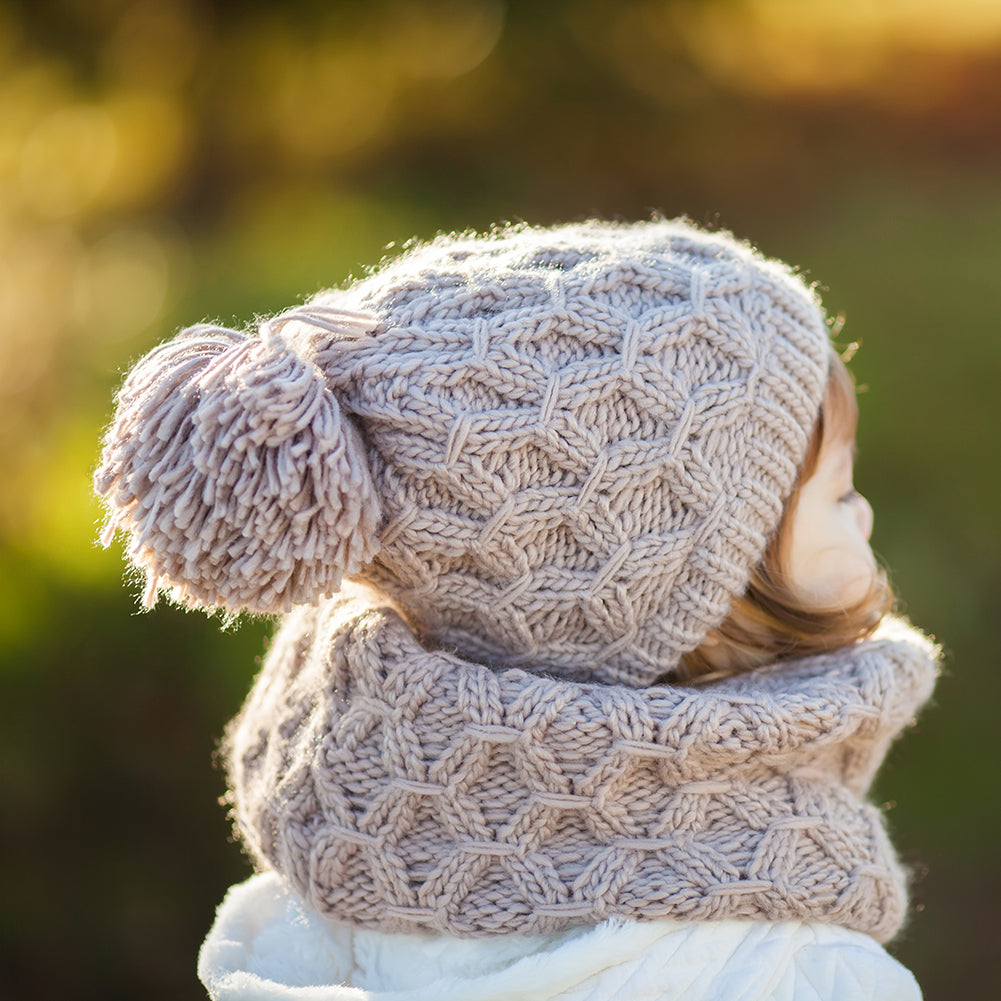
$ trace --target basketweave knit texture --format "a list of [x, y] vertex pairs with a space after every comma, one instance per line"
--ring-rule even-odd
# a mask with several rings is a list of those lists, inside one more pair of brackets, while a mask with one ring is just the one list
[[854, 928], [885, 942], [899, 928], [906, 908], [905, 881], [876, 810], [863, 797], [888, 745], [932, 691], [936, 654], [927, 640], [897, 621], [884, 624], [882, 636], [842, 651], [762, 669], [704, 688], [647, 688], [578, 684], [512, 669], [500, 672], [424, 648], [394, 612], [339, 598], [288, 617], [247, 703], [228, 733], [228, 758], [238, 827], [259, 861], [283, 874], [314, 909], [333, 918], [386, 931], [429, 929], [465, 936], [501, 932], [539, 933], [612, 918], [813, 920]]
[[[343, 407], [358, 418], [372, 449], [372, 472], [383, 511], [379, 553], [358, 575], [392, 597], [430, 640], [491, 664], [532, 666], [583, 678], [644, 685], [672, 667], [725, 617], [732, 598], [743, 593], [792, 488], [823, 394], [830, 349], [824, 314], [800, 278], [724, 234], [706, 234], [680, 222], [654, 222], [628, 226], [588, 223], [553, 230], [522, 228], [484, 237], [452, 237], [419, 247], [343, 293], [322, 295], [305, 307], [304, 333], [313, 332], [313, 355]], [[347, 307], [379, 317], [374, 338], [315, 341], [317, 311]], [[285, 318], [290, 332], [297, 326], [293, 310]]]

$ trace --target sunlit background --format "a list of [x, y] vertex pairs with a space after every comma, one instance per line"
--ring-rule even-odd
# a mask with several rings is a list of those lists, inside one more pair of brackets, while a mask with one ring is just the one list
[[0, 995], [29, 999], [199, 999], [194, 955], [225, 887], [250, 871], [229, 834], [213, 743], [248, 689], [269, 628], [261, 622], [223, 633], [216, 622], [168, 608], [140, 614], [118, 550], [95, 547], [99, 512], [88, 485], [114, 389], [130, 362], [178, 327], [207, 317], [238, 326], [360, 272], [414, 236], [511, 220], [545, 223], [591, 216], [638, 219], [658, 211], [732, 229], [821, 281], [830, 313], [844, 315], [844, 339], [863, 343], [852, 367], [864, 385], [858, 483], [876, 507], [875, 545], [891, 568], [910, 615], [944, 642], [951, 655], [935, 704], [892, 756], [877, 789], [901, 853], [914, 870], [914, 917], [892, 950], [917, 973], [928, 1001], [998, 997], [1001, 657], [999, 634], [1001, 450], [996, 440], [1001, 410], [1001, 5], [995, 0], [388, 0], [224, 3], [220, 0], [0, 0], [0, 820], [2, 839]]

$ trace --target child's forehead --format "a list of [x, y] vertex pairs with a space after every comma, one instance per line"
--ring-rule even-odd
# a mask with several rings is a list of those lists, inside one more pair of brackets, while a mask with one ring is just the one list
[[850, 436], [844, 433], [836, 433], [832, 435], [825, 434], [820, 450], [814, 475], [818, 473], [831, 479], [851, 478], [856, 455], [856, 445], [854, 435]]
[[821, 448], [833, 451], [837, 449], [846, 453], [853, 461], [857, 453], [857, 430], [858, 420], [857, 413], [851, 414], [843, 412], [832, 415], [825, 413], [824, 433]]
[[856, 450], [854, 440], [843, 444], [837, 448], [833, 462], [834, 469], [838, 473], [850, 472], [853, 468]]

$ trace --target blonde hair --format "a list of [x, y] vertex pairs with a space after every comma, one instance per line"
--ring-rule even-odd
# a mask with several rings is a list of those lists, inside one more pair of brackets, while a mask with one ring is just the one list
[[794, 489], [788, 500], [781, 521], [758, 567], [752, 572], [746, 593], [733, 602], [729, 615], [695, 650], [683, 655], [678, 667], [662, 680], [671, 682], [706, 683], [777, 660], [835, 650], [870, 636], [893, 603], [893, 594], [885, 573], [877, 572], [864, 599], [847, 608], [815, 608], [798, 599], [785, 584], [791, 524], [803, 484], [814, 474], [823, 444], [854, 441], [858, 419], [858, 409], [854, 382], [842, 358], [832, 351], [829, 376], [820, 411]]

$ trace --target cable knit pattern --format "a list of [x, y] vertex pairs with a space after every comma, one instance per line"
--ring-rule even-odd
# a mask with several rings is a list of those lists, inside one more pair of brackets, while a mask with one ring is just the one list
[[[237, 824], [253, 854], [287, 878], [319, 912], [366, 927], [455, 933], [542, 932], [614, 917], [817, 919], [889, 938], [905, 910], [905, 881], [866, 790], [886, 747], [931, 689], [935, 655], [911, 632], [697, 688], [647, 687], [723, 621], [779, 524], [820, 410], [831, 352], [825, 318], [813, 294], [792, 272], [724, 234], [706, 234], [681, 221], [629, 225], [590, 223], [553, 229], [513, 228], [421, 244], [343, 291], [328, 292], [261, 324], [258, 336], [198, 326], [146, 356], [123, 387], [95, 482], [109, 509], [107, 539], [119, 528], [131, 538], [130, 557], [146, 574], [150, 602], [161, 588], [189, 604], [290, 613], [227, 741]], [[350, 577], [372, 586], [374, 599], [330, 597]]]
[[329, 292], [262, 324], [258, 338], [216, 328], [194, 328], [142, 360], [123, 388], [95, 482], [109, 509], [106, 543], [119, 527], [130, 536], [130, 557], [146, 574], [148, 604], [161, 588], [186, 603], [275, 613], [330, 597], [344, 576], [365, 580], [392, 598], [427, 638], [487, 664], [544, 668], [571, 677], [642, 686], [670, 669], [725, 617], [776, 528], [818, 415], [830, 354], [827, 325], [815, 297], [794, 274], [725, 234], [706, 234], [684, 223], [658, 221], [629, 226], [588, 223], [554, 229], [512, 228], [487, 236], [446, 237], [415, 248], [344, 291]]
[[889, 623], [881, 637], [841, 652], [785, 663], [702, 688], [647, 688], [576, 684], [515, 669], [496, 671], [422, 646], [393, 611], [343, 599], [294, 614], [279, 634], [248, 703], [228, 734], [231, 777], [240, 832], [259, 859], [284, 874], [315, 910], [337, 919], [384, 930], [433, 929], [466, 936], [499, 932], [538, 933], [612, 917], [807, 919], [838, 924], [886, 940], [900, 927], [906, 908], [905, 881], [876, 810], [863, 797], [890, 741], [932, 691], [936, 653], [926, 639], [899, 623]]
[[724, 234], [706, 234], [680, 222], [658, 222], [627, 226], [590, 223], [549, 230], [509, 229], [492, 236], [449, 237], [415, 249], [344, 292], [322, 295], [306, 308], [370, 309], [381, 321], [372, 341], [332, 341], [315, 356], [345, 408], [358, 417], [372, 447], [373, 471], [385, 518], [379, 554], [360, 576], [390, 595], [433, 640], [486, 663], [533, 666], [582, 678], [599, 666], [602, 680], [644, 685], [672, 666], [722, 620], [759, 561], [793, 484], [823, 393], [830, 349], [826, 323], [816, 300], [795, 275]]

